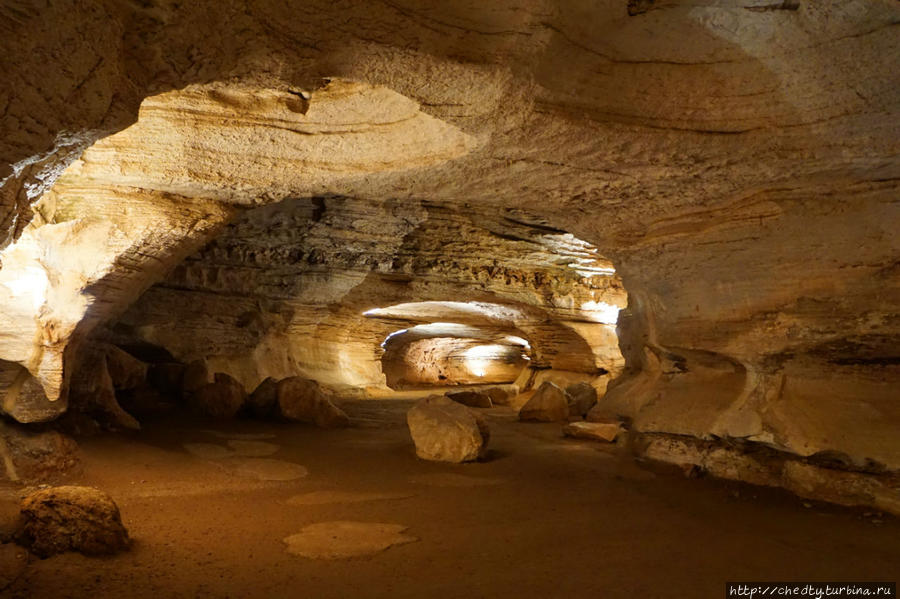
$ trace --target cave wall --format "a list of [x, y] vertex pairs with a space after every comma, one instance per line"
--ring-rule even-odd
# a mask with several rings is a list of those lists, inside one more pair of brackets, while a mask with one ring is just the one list
[[[368, 2], [142, 2], [69, 0], [40, 3], [21, 0], [3, 4], [0, 22], [0, 246], [15, 241], [29, 258], [82, 243], [60, 228], [48, 229], [34, 204], [90, 143], [133, 122], [145, 96], [194, 84], [225, 83], [270, 91], [248, 102], [220, 96], [239, 113], [261, 105], [266, 116], [203, 147], [199, 124], [184, 116], [184, 134], [147, 153], [100, 155], [75, 167], [96, 180], [91, 197], [107, 196], [110, 183], [121, 187], [109, 205], [126, 210], [117, 228], [130, 240], [129, 208], [146, 207], [151, 215], [177, 212], [201, 202], [176, 244], [162, 225], [145, 230], [151, 245], [105, 249], [110, 273], [131, 269], [133, 281], [99, 288], [87, 304], [111, 307], [48, 317], [4, 289], [0, 349], [2, 392], [23, 388], [22, 367], [52, 399], [64, 396], [63, 352], [79, 321], [107, 320], [229, 220], [225, 206], [264, 203], [292, 195], [340, 194], [379, 203], [400, 199], [524, 210], [591, 243], [615, 262], [631, 302], [620, 323], [628, 369], [607, 395], [611, 411], [630, 417], [639, 431], [749, 440], [803, 457], [830, 451], [844, 456], [847, 467], [900, 468], [899, 356], [898, 155], [900, 96], [896, 79], [900, 6], [892, 0], [772, 2], [768, 0], [639, 2], [399, 2], [374, 6]], [[366, 82], [411, 100], [403, 106], [444, 123], [424, 127], [456, 142], [424, 147], [433, 160], [393, 161], [376, 151], [365, 167], [348, 174], [332, 163], [297, 177], [270, 161], [261, 169], [235, 158], [285, 130], [283, 121], [301, 122], [306, 93], [320, 88], [323, 76]], [[57, 290], [83, 298], [92, 281], [110, 277], [87, 271], [85, 281], [53, 282]], [[31, 266], [63, 272], [71, 267], [50, 257]], [[276, 155], [332, 156], [301, 148]], [[20, 280], [3, 254], [6, 282]], [[326, 138], [342, 148], [341, 133]]]
[[[486, 343], [510, 344], [505, 338], [516, 335], [529, 343], [532, 366], [609, 378], [620, 373], [624, 365], [614, 328], [618, 310], [627, 306], [627, 295], [611, 263], [598, 255], [595, 248], [520, 212], [425, 202], [388, 201], [384, 203], [334, 196], [283, 202], [245, 212], [202, 249], [186, 259], [107, 328], [120, 343], [140, 341], [163, 347], [183, 363], [202, 358], [252, 389], [266, 377], [307, 376], [354, 395], [388, 391], [382, 358], [393, 346], [412, 340], [398, 331], [419, 330], [413, 338], [446, 337], [480, 338]], [[503, 372], [502, 379], [515, 380], [517, 373]], [[438, 322], [437, 332], [422, 332]]]

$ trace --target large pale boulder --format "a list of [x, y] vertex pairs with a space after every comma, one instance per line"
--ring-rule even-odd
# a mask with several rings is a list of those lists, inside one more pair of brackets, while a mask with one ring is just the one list
[[588, 413], [597, 403], [597, 391], [593, 386], [585, 382], [579, 382], [566, 387], [565, 391], [569, 406], [569, 417], [581, 419], [585, 417]]
[[456, 402], [469, 407], [478, 408], [489, 408], [493, 406], [491, 398], [487, 392], [479, 390], [470, 391], [465, 391], [449, 392], [445, 395]]
[[569, 405], [565, 391], [550, 381], [545, 381], [519, 411], [519, 419], [523, 421], [554, 422], [567, 421], [569, 416]]
[[277, 392], [277, 408], [280, 415], [289, 420], [314, 424], [322, 428], [334, 428], [345, 427], [349, 425], [349, 418], [344, 411], [334, 404], [330, 396], [316, 381], [297, 376], [284, 379], [278, 383]]
[[128, 534], [122, 523], [117, 505], [107, 494], [95, 488], [76, 486], [61, 486], [38, 491], [25, 498], [22, 503], [20, 520], [15, 535], [16, 542], [28, 548], [31, 552], [40, 557], [46, 557], [69, 551], [75, 551], [90, 555], [104, 555], [116, 553], [129, 548]]
[[247, 395], [242, 385], [232, 377], [224, 373], [215, 373], [214, 382], [204, 385], [191, 394], [188, 400], [190, 406], [195, 412], [216, 418], [232, 418], [237, 415], [244, 405]]
[[431, 396], [419, 401], [407, 414], [407, 421], [411, 436], [415, 444], [417, 456], [425, 460], [460, 463], [477, 460], [485, 456], [490, 435], [488, 427], [483, 417], [464, 406], [444, 396]]
[[52, 401], [47, 397], [39, 381], [24, 368], [16, 364], [0, 360], [0, 411], [20, 423], [33, 423], [50, 421], [58, 417], [65, 412], [68, 406], [68, 397], [64, 396]]

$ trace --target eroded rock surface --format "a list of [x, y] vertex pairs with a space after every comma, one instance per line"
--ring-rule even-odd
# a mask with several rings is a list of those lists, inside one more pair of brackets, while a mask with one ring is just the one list
[[122, 523], [118, 508], [113, 500], [106, 494], [94, 488], [74, 486], [61, 486], [38, 491], [25, 498], [22, 503], [20, 523], [15, 536], [16, 541], [41, 558], [73, 550], [88, 555], [104, 555], [113, 554], [127, 549], [130, 543], [127, 532]]
[[278, 382], [277, 403], [279, 414], [285, 419], [313, 424], [322, 428], [340, 428], [349, 426], [349, 418], [343, 410], [335, 405], [331, 397], [316, 381], [305, 379], [301, 377], [291, 377]]
[[483, 417], [464, 406], [444, 396], [431, 396], [416, 403], [407, 413], [407, 421], [411, 436], [415, 445], [417, 457], [428, 460], [459, 463], [477, 460], [486, 455], [489, 438], [489, 429]]
[[565, 387], [565, 391], [569, 405], [569, 415], [573, 418], [584, 418], [588, 413], [597, 403], [597, 391], [591, 384], [582, 382]]
[[447, 392], [447, 397], [456, 402], [469, 407], [478, 408], [491, 408], [493, 404], [490, 396], [486, 391], [476, 390], [474, 391], [469, 391]]
[[558, 386], [548, 381], [542, 384], [525, 404], [519, 409], [519, 419], [523, 421], [550, 422], [568, 421], [570, 411], [568, 398], [565, 391]]

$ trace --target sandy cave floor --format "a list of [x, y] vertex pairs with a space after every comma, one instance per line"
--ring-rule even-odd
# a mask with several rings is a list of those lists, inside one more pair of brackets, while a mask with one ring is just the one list
[[[182, 417], [148, 421], [141, 433], [131, 436], [110, 435], [81, 441], [85, 470], [70, 483], [98, 486], [116, 499], [134, 543], [131, 551], [112, 558], [90, 558], [72, 553], [32, 562], [18, 580], [1, 595], [11, 597], [344, 597], [722, 597], [728, 580], [897, 580], [900, 548], [900, 520], [805, 501], [782, 492], [709, 479], [687, 479], [676, 470], [639, 463], [622, 448], [561, 438], [559, 425], [518, 423], [511, 408], [488, 409], [493, 451], [489, 462], [461, 465], [436, 464], [417, 459], [404, 422], [409, 401], [369, 401], [344, 404], [355, 426], [342, 430], [321, 430], [301, 425], [250, 421], [208, 422]], [[311, 525], [327, 528], [334, 522], [397, 524], [389, 529], [402, 542], [379, 552], [343, 559], [315, 559], [289, 553], [285, 539]], [[6, 500], [15, 491], [2, 489]]]

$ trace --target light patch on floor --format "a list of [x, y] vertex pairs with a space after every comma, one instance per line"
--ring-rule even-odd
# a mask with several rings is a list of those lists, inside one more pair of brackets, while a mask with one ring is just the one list
[[233, 455], [233, 452], [224, 446], [207, 443], [186, 443], [182, 445], [186, 451], [192, 455], [201, 459], [212, 460], [224, 459]]
[[289, 553], [306, 558], [332, 560], [377, 554], [392, 546], [418, 541], [417, 537], [403, 533], [408, 527], [400, 524], [343, 521], [317, 523], [307, 526], [300, 532], [284, 539]]
[[229, 440], [226, 444], [234, 451], [235, 455], [247, 457], [266, 457], [274, 454], [279, 450], [279, 446], [275, 444], [262, 441]]
[[502, 484], [505, 480], [497, 478], [488, 478], [476, 477], [452, 473], [430, 473], [411, 477], [410, 482], [431, 486], [444, 487], [471, 487], [486, 486]]
[[354, 492], [332, 491], [315, 491], [290, 497], [286, 502], [288, 505], [305, 506], [358, 503], [375, 501], [407, 499], [416, 495], [409, 493]]
[[281, 460], [266, 458], [233, 458], [228, 460], [227, 464], [233, 468], [233, 472], [237, 475], [262, 481], [287, 481], [299, 479], [308, 475], [307, 468], [298, 464]]

